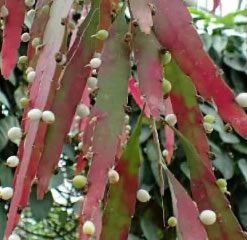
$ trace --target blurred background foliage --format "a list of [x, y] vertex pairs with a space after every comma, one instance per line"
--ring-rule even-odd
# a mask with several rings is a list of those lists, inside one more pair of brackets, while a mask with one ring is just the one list
[[[24, 240], [43, 239], [72, 240], [77, 239], [77, 224], [81, 198], [80, 193], [73, 188], [70, 181], [73, 176], [78, 151], [76, 138], [72, 136], [69, 143], [64, 146], [64, 150], [56, 173], [53, 177], [50, 186], [50, 190], [43, 201], [38, 201], [33, 191], [30, 197], [28, 208], [23, 211], [19, 209], [22, 216], [17, 232]], [[220, 18], [215, 15], [194, 8], [190, 8], [194, 23], [202, 39], [205, 49], [222, 71], [223, 77], [236, 94], [247, 90], [247, 10], [238, 11]], [[235, 133], [226, 127], [214, 108], [205, 103], [200, 105], [202, 112], [206, 114], [211, 114], [215, 116], [214, 131], [209, 137], [209, 142], [213, 157], [212, 162], [217, 178], [225, 178], [228, 182], [229, 199], [234, 211], [246, 231], [247, 228], [247, 142]], [[140, 139], [143, 160], [140, 170], [140, 186], [151, 192], [152, 200], [148, 203], [137, 203], [136, 213], [133, 219], [129, 240], [176, 240], [176, 234], [174, 229], [165, 227], [163, 219], [167, 219], [172, 213], [170, 193], [166, 186], [165, 198], [161, 199], [159, 193], [156, 150], [153, 141], [147, 118], [144, 123]], [[8, 82], [0, 78], [0, 186], [11, 186], [13, 171], [5, 166], [5, 161], [8, 156], [16, 154], [17, 147], [7, 140], [6, 134], [9, 128], [19, 125], [20, 118], [23, 110], [19, 103], [20, 98], [24, 96], [27, 90], [27, 83], [22, 71], [22, 67], [19, 63]], [[190, 175], [183, 151], [176, 140], [174, 157], [169, 167], [183, 185], [188, 188]], [[0, 236], [4, 229], [8, 205], [0, 201]], [[140, 110], [130, 97], [129, 102], [133, 109], [130, 124], [134, 127]], [[25, 55], [27, 46], [23, 42], [18, 54]], [[27, 17], [25, 25], [28, 29], [32, 23]], [[160, 128], [160, 137], [164, 140], [164, 130]]]

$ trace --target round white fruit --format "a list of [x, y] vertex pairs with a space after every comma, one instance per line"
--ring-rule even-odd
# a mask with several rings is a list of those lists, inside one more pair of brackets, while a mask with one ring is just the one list
[[27, 77], [27, 81], [30, 83], [32, 83], [34, 80], [36, 76], [36, 72], [34, 71], [30, 71], [29, 73], [28, 71]]
[[19, 162], [19, 158], [16, 156], [9, 156], [11, 157], [7, 158], [6, 162], [7, 166], [13, 168], [18, 166]]
[[149, 192], [144, 189], [139, 189], [137, 192], [137, 200], [144, 203], [148, 202], [151, 198], [150, 194], [149, 193]]
[[93, 58], [92, 60], [91, 58], [90, 64], [89, 64], [91, 68], [99, 68], [101, 66], [102, 62], [100, 58]]
[[215, 223], [216, 221], [216, 213], [214, 211], [210, 210], [203, 210], [200, 214], [200, 216], [199, 217], [201, 222], [205, 225], [211, 225]]
[[89, 116], [90, 112], [90, 109], [84, 104], [79, 104], [77, 107], [77, 112], [76, 110], [77, 115], [81, 117], [85, 117]]
[[242, 107], [247, 107], [247, 93], [241, 93], [237, 95], [235, 99], [238, 104]]
[[40, 120], [42, 116], [42, 111], [40, 109], [34, 108], [35, 109], [31, 109], [28, 113], [27, 115], [28, 119], [35, 121]]
[[30, 34], [26, 32], [27, 33], [23, 33], [21, 36], [21, 41], [24, 42], [28, 42], [30, 39]]
[[13, 194], [13, 189], [10, 187], [5, 187], [1, 189], [0, 192], [0, 197], [4, 200], [8, 200], [12, 198]]
[[11, 234], [8, 239], [9, 240], [21, 240], [21, 238], [16, 234]]
[[27, 7], [31, 7], [35, 4], [35, 0], [25, 0], [25, 4]]
[[26, 71], [26, 75], [27, 74], [32, 71], [33, 71], [35, 70], [31, 67], [27, 67]]
[[42, 115], [42, 119], [45, 123], [50, 124], [54, 123], [55, 119], [55, 116], [53, 112], [47, 110], [43, 112]]
[[17, 142], [15, 141], [19, 141], [22, 137], [22, 132], [21, 128], [17, 127], [13, 127], [11, 128], [10, 128], [7, 134], [9, 139], [9, 140], [15, 143]]
[[119, 176], [118, 172], [116, 170], [112, 169], [110, 169], [108, 173], [108, 179], [110, 184], [116, 184], [119, 180], [120, 177]]
[[93, 89], [97, 87], [98, 79], [95, 77], [89, 77], [87, 81], [88, 87]]
[[177, 122], [177, 118], [175, 114], [168, 114], [167, 116], [166, 114], [165, 120], [169, 125], [174, 126]]
[[169, 153], [168, 154], [168, 150], [164, 149], [162, 153], [163, 157], [167, 157]]
[[87, 221], [83, 224], [83, 228], [82, 231], [83, 229], [83, 234], [90, 236], [94, 236], [95, 234], [95, 226], [93, 222], [91, 221]]

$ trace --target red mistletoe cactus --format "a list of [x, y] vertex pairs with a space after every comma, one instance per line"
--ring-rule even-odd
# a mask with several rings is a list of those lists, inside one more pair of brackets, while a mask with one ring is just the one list
[[[203, 117], [197, 101], [198, 95], [209, 103], [213, 104], [224, 121], [243, 137], [247, 138], [247, 117], [242, 107], [247, 107], [247, 93], [242, 93], [236, 97], [223, 80], [221, 72], [204, 50], [199, 36], [192, 25], [192, 19], [182, 0], [130, 0], [126, 2], [107, 0], [95, 0], [82, 2], [69, 0], [6, 0], [1, 2], [1, 15], [4, 21], [1, 68], [3, 77], [8, 79], [17, 61], [17, 52], [21, 42], [28, 42], [27, 56], [22, 56], [18, 62], [23, 61], [25, 74], [28, 82], [27, 95], [20, 103], [25, 107], [20, 128], [14, 127], [7, 132], [9, 140], [18, 145], [18, 155], [7, 158], [7, 167], [16, 168], [12, 187], [0, 187], [0, 199], [10, 202], [3, 240], [19, 239], [15, 231], [20, 219], [20, 212], [27, 206], [32, 185], [36, 185], [37, 199], [42, 200], [48, 191], [50, 180], [56, 170], [64, 145], [75, 131], [79, 142], [76, 171], [72, 184], [85, 196], [81, 204], [79, 223], [79, 240], [99, 239], [127, 240], [137, 202], [150, 205], [153, 197], [150, 190], [139, 184], [142, 159], [139, 149], [139, 140], [144, 122], [149, 123], [153, 134], [153, 140], [161, 199], [170, 198], [164, 195], [165, 186], [170, 188], [174, 216], [168, 218], [168, 227], [176, 227], [178, 238], [184, 240], [244, 240], [243, 231], [231, 209], [230, 204], [216, 180], [211, 164], [207, 134], [213, 131], [213, 116]], [[191, 197], [165, 164], [171, 164], [176, 137], [180, 141], [187, 159], [190, 175]], [[131, 110], [128, 104], [128, 95], [132, 97], [143, 113], [132, 132], [130, 124]], [[25, 12], [33, 21], [29, 32], [22, 33]], [[156, 126], [160, 126], [165, 138], [160, 142]], [[80, 12], [80, 19], [73, 25], [73, 18], [76, 12]], [[214, 1], [214, 11], [220, 2]], [[166, 148], [161, 151], [163, 142]], [[162, 223], [164, 232], [167, 227]], [[80, 175], [83, 171], [87, 176]]]

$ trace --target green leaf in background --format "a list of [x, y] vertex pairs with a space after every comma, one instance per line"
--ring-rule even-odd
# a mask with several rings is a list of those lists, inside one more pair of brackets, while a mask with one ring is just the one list
[[50, 185], [49, 186], [49, 190], [53, 188], [55, 188], [61, 185], [64, 181], [64, 176], [62, 172], [60, 171], [59, 170], [58, 174], [53, 175], [51, 179]]
[[5, 203], [4, 202], [0, 202], [0, 239], [3, 239], [4, 232], [7, 218], [6, 212], [4, 207], [5, 205]]
[[7, 167], [7, 165], [5, 165], [5, 162], [0, 163], [0, 186], [7, 187], [11, 187], [12, 185], [12, 180], [13, 176], [11, 168]]
[[138, 119], [137, 125], [130, 138], [122, 155], [118, 161], [116, 168], [116, 170], [119, 174], [120, 178], [117, 183], [111, 185], [108, 193], [106, 207], [104, 211], [103, 220], [103, 227], [100, 239], [103, 240], [119, 240], [126, 239], [131, 225], [131, 220], [135, 210], [136, 198], [136, 193], [138, 189], [140, 160], [139, 138], [140, 136], [142, 124], [142, 115]]
[[229, 179], [233, 177], [234, 173], [234, 163], [233, 161], [226, 152], [223, 151], [221, 147], [220, 149], [217, 145], [210, 141], [210, 144], [212, 152], [215, 154], [215, 159], [213, 160], [213, 164], [216, 168], [216, 169], [220, 171], [224, 178], [228, 180]]
[[1, 90], [0, 92], [0, 102], [4, 104], [6, 107], [10, 108], [9, 102], [5, 95]]
[[238, 162], [238, 166], [242, 174], [245, 179], [246, 183], [247, 181], [247, 160], [245, 159], [240, 159]]
[[201, 111], [205, 114], [213, 115], [215, 117], [215, 121], [213, 124], [214, 130], [218, 132], [220, 137], [223, 142], [227, 143], [236, 144], [240, 142], [240, 141], [236, 134], [227, 132], [225, 130], [224, 123], [220, 117], [215, 110], [211, 107], [208, 107], [210, 106], [204, 104], [203, 106], [201, 103], [200, 107]]
[[142, 215], [141, 222], [141, 227], [145, 237], [146, 237], [147, 240], [158, 240], [162, 239], [162, 231], [159, 226], [156, 225], [154, 220], [155, 218], [155, 213], [151, 210], [153, 209], [147, 209], [145, 213]]
[[50, 191], [46, 193], [44, 199], [42, 200], [37, 200], [36, 193], [36, 187], [33, 187], [31, 193], [29, 202], [33, 218], [38, 221], [40, 221], [48, 216], [50, 210], [53, 204], [53, 199], [52, 195]]

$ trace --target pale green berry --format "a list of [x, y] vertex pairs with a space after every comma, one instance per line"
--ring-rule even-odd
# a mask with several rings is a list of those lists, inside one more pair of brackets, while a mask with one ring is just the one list
[[169, 93], [171, 91], [172, 87], [171, 83], [167, 80], [165, 79], [163, 79], [162, 84], [162, 88], [164, 96], [165, 95]]
[[228, 193], [227, 187], [222, 187], [220, 188], [219, 188], [222, 193]]
[[75, 176], [72, 180], [72, 182], [73, 186], [77, 189], [81, 189], [86, 186], [87, 182], [87, 178], [86, 177], [81, 175], [79, 175]]
[[168, 225], [171, 227], [175, 227], [177, 224], [177, 219], [174, 217], [170, 217], [168, 220]]
[[109, 34], [107, 30], [101, 29], [103, 30], [100, 30], [94, 35], [93, 36], [100, 40], [104, 40], [108, 38]]
[[215, 117], [213, 115], [207, 114], [208, 115], [204, 116], [203, 121], [204, 119], [204, 122], [211, 124], [215, 121]]
[[19, 63], [22, 64], [26, 64], [28, 60], [28, 57], [26, 56], [20, 56], [18, 60]]
[[227, 181], [225, 179], [221, 178], [217, 180], [216, 183], [217, 184], [219, 188], [223, 188], [227, 187]]
[[46, 15], [47, 14], [48, 14], [50, 10], [50, 6], [47, 4], [43, 6], [42, 9], [42, 14]]
[[29, 102], [28, 98], [24, 97], [20, 99], [20, 105], [24, 108], [28, 106]]
[[172, 57], [170, 52], [168, 51], [167, 50], [165, 54], [162, 54], [162, 58], [161, 56], [162, 59], [161, 60], [163, 65], [168, 65], [166, 64], [170, 63]]

